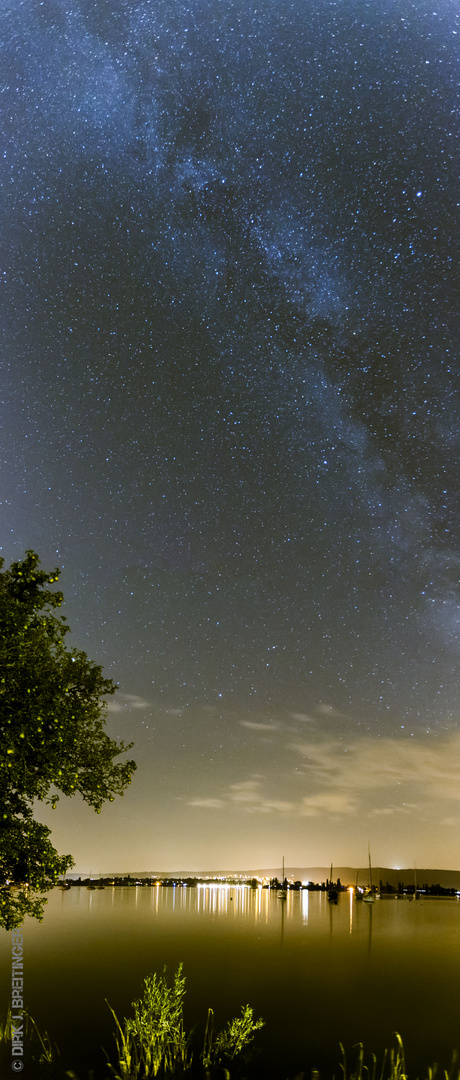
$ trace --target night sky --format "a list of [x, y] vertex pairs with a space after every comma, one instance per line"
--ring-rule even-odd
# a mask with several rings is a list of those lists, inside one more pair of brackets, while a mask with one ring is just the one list
[[84, 649], [120, 687], [108, 713], [111, 734], [133, 741], [138, 768], [128, 793], [97, 815], [75, 799], [39, 811], [60, 851], [74, 853], [78, 871], [232, 868], [287, 865], [366, 864], [368, 840], [376, 865], [460, 867], [459, 629], [460, 421], [458, 327], [460, 9], [454, 0], [1, 0], [1, 27], [2, 553], [7, 563], [34, 548], [47, 570], [60, 565], [72, 646]]

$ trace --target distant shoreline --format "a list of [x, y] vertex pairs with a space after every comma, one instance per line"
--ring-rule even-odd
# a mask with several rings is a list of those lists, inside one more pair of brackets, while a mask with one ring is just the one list
[[[246, 870], [210, 869], [186, 870], [110, 871], [93, 874], [88, 870], [74, 871], [66, 875], [70, 883], [91, 881], [96, 884], [100, 881], [132, 883], [136, 881], [173, 881], [201, 882], [218, 881], [237, 885], [253, 880], [267, 884], [274, 879], [281, 880], [281, 869], [278, 867]], [[444, 889], [460, 890], [460, 870], [454, 870], [418, 868], [414, 872], [414, 867], [397, 869], [376, 866], [371, 869], [374, 883], [396, 891], [401, 884], [404, 888], [413, 886], [416, 878], [417, 887], [420, 891], [437, 885]], [[331, 866], [327, 867], [286, 867], [285, 875], [289, 883], [321, 885], [331, 878]], [[368, 867], [338, 867], [333, 867], [332, 876], [335, 882], [339, 879], [343, 886], [366, 885], [368, 880]]]

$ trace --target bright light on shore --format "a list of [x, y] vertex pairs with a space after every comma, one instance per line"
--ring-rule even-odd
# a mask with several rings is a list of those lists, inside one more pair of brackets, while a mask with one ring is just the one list
[[227, 890], [232, 887], [227, 883], [205, 882], [207, 883], [198, 883], [197, 886], [198, 889], [216, 889]]
[[240, 890], [247, 889], [250, 887], [245, 884], [233, 884], [217, 882], [203, 882], [197, 884], [197, 889], [215, 889], [226, 890], [235, 889]]

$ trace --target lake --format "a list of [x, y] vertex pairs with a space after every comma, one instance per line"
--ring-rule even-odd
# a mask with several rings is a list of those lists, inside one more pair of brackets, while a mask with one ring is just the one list
[[[87, 888], [51, 891], [43, 923], [27, 920], [23, 930], [25, 1005], [37, 1022], [59, 1044], [64, 1062], [84, 1080], [91, 1066], [98, 1076], [107, 1076], [100, 1044], [112, 1053], [114, 1024], [104, 999], [108, 1000], [120, 1018], [129, 1013], [132, 1000], [141, 996], [143, 977], [166, 966], [171, 975], [182, 960], [187, 982], [185, 1025], [203, 1031], [209, 1005], [214, 1009], [217, 1028], [239, 1013], [242, 1004], [250, 1003], [266, 1025], [256, 1036], [255, 1073], [282, 1080], [315, 1067], [327, 1074], [338, 1073], [341, 1040], [353, 1062], [352, 1045], [362, 1041], [369, 1055], [393, 1044], [392, 1033], [398, 1030], [404, 1041], [408, 1071], [414, 1078], [434, 1060], [447, 1069], [454, 1047], [460, 1048], [460, 905], [455, 899], [382, 899], [371, 905], [354, 901], [352, 894], [342, 893], [338, 905], [330, 905], [324, 893], [291, 890], [285, 902], [266, 889], [167, 887]], [[2, 1007], [8, 1005], [11, 967], [11, 934], [0, 931]]]

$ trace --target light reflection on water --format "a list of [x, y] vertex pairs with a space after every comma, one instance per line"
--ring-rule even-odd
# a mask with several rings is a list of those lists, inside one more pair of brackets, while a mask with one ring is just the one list
[[[393, 1031], [402, 1033], [410, 1070], [414, 1075], [435, 1060], [447, 1068], [453, 1046], [460, 1046], [458, 1023], [460, 1000], [460, 904], [450, 900], [422, 899], [416, 903], [385, 898], [372, 905], [355, 902], [352, 892], [342, 894], [337, 905], [329, 904], [325, 893], [290, 891], [284, 901], [268, 890], [210, 885], [202, 888], [145, 887], [53, 890], [42, 925], [29, 920], [24, 929], [25, 993], [28, 1010], [60, 1045], [64, 1059], [83, 1080], [88, 1068], [104, 1061], [98, 1050], [101, 1044], [111, 1050], [113, 1025], [104, 999], [108, 999], [120, 1017], [129, 1013], [131, 1000], [140, 996], [143, 978], [152, 971], [161, 972], [165, 964], [171, 974], [182, 960], [187, 981], [186, 1024], [203, 1030], [208, 1007], [213, 1006], [218, 1026], [237, 1013], [247, 1001], [267, 1023], [257, 1037], [260, 1074], [280, 1080], [316, 1066], [338, 1074], [339, 1040], [349, 1049], [358, 1042], [379, 1053], [390, 1044]], [[0, 932], [2, 1002], [8, 1003], [11, 966], [10, 934]]]

